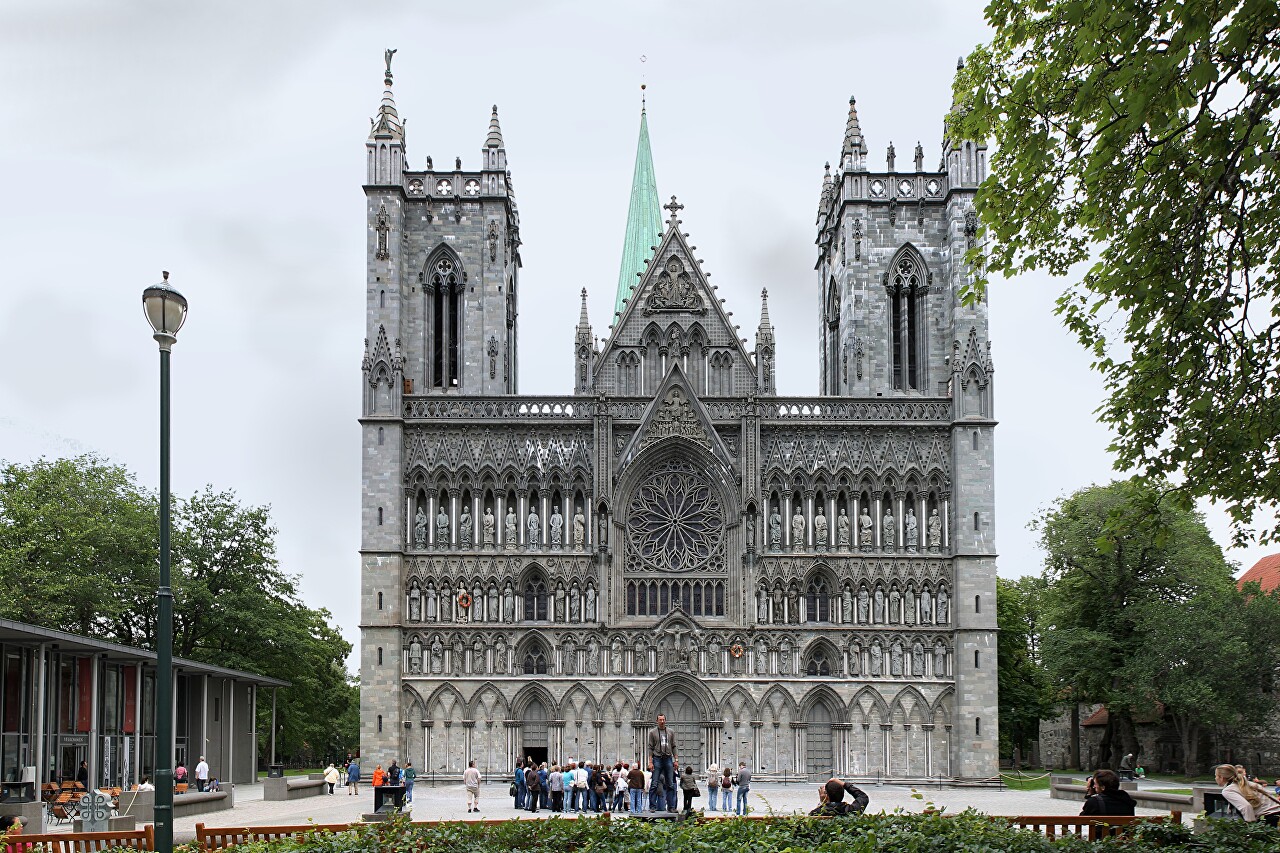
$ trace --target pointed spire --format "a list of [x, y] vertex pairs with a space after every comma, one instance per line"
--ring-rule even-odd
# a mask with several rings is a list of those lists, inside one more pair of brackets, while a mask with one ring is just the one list
[[647, 114], [642, 102], [640, 128], [627, 223], [615, 305], [615, 312], [623, 311], [625, 300], [629, 299], [638, 279], [638, 273], [643, 271], [661, 234], [661, 217], [647, 123]]
[[504, 144], [498, 118], [498, 109], [495, 103], [492, 108], [492, 112], [489, 127], [488, 134], [485, 145], [488, 148], [503, 148]]
[[761, 316], [759, 327], [762, 331], [766, 329], [772, 331], [771, 321], [768, 309], [767, 295], [767, 288], [763, 288], [761, 294], [762, 301]]
[[393, 77], [391, 70], [391, 61], [396, 49], [387, 49], [384, 55], [386, 66], [384, 77], [384, 92], [377, 116], [371, 120], [372, 125], [370, 138], [379, 137], [404, 140], [404, 125], [397, 112], [392, 89]]
[[578, 324], [579, 328], [589, 328], [590, 326], [588, 315], [587, 294], [587, 290], [584, 286], [581, 291], [581, 303], [579, 323]]
[[864, 155], [868, 152], [862, 133], [856, 107], [856, 100], [852, 95], [849, 100], [849, 110], [844, 141], [841, 155], [855, 153]]
[[822, 185], [819, 214], [820, 217], [826, 210], [832, 197], [834, 190], [834, 180], [831, 171], [829, 161], [824, 164], [824, 175]]

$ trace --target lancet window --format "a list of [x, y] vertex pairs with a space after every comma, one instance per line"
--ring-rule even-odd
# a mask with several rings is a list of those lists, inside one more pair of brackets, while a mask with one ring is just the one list
[[430, 309], [430, 326], [432, 333], [429, 372], [432, 386], [439, 388], [455, 388], [459, 386], [459, 372], [461, 337], [461, 309], [463, 297], [460, 281], [460, 273], [451, 257], [442, 257], [435, 264], [430, 276], [427, 298]]
[[927, 276], [917, 257], [905, 250], [897, 256], [887, 277], [890, 308], [890, 339], [893, 389], [898, 390], [924, 390], [924, 312]]

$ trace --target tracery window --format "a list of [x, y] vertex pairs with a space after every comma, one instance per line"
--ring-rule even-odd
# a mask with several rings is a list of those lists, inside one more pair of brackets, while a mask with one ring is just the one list
[[807, 621], [814, 622], [831, 622], [831, 603], [832, 589], [826, 577], [818, 575], [810, 579], [806, 589], [806, 613]]
[[831, 661], [825, 648], [820, 648], [814, 651], [810, 657], [806, 667], [806, 674], [810, 676], [830, 676], [832, 671]]
[[526, 675], [543, 675], [547, 674], [547, 656], [544, 649], [537, 645], [532, 645], [526, 651], [522, 661], [522, 672]]
[[459, 386], [459, 352], [461, 333], [460, 312], [462, 297], [458, 272], [451, 258], [444, 257], [437, 262], [430, 279], [428, 302], [431, 310], [430, 325], [432, 335], [430, 375], [433, 387], [453, 388]]
[[687, 573], [697, 571], [723, 571], [722, 545], [723, 509], [715, 487], [701, 470], [683, 461], [671, 461], [656, 467], [633, 493], [628, 510], [627, 521], [633, 567], [664, 573]]
[[548, 592], [546, 583], [540, 578], [530, 578], [525, 584], [523, 592], [524, 612], [524, 619], [528, 621], [546, 621], [548, 617]]
[[724, 615], [724, 583], [708, 581], [628, 581], [626, 588], [627, 616], [664, 616], [678, 604], [688, 615], [708, 617]]
[[904, 252], [898, 255], [888, 276], [888, 293], [890, 304], [890, 315], [893, 386], [895, 390], [923, 390], [924, 383], [923, 360], [925, 354], [923, 340], [924, 320], [923, 316], [924, 298], [927, 291], [925, 274], [916, 258]]

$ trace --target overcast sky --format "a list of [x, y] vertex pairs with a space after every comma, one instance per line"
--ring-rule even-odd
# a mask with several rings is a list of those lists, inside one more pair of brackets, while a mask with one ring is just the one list
[[[174, 354], [173, 483], [186, 495], [209, 483], [273, 510], [283, 568], [300, 575], [307, 603], [330, 608], [347, 639], [358, 641], [359, 390], [365, 303], [364, 141], [381, 95], [383, 48], [395, 47], [396, 102], [407, 123], [409, 166], [422, 169], [427, 155], [477, 168], [492, 103], [498, 104], [522, 222], [521, 392], [569, 394], [579, 289], [586, 286], [596, 333], [605, 334], [614, 297], [638, 126], [639, 84], [646, 81], [658, 192], [680, 196], [684, 225], [746, 337], [754, 339], [761, 287], [770, 289], [780, 394], [816, 394], [818, 379], [814, 225], [824, 161], [838, 159], [849, 95], [855, 95], [874, 164], [892, 140], [901, 153], [923, 141], [928, 165], [936, 165], [956, 58], [987, 37], [979, 1], [961, 0], [874, 2], [389, 2], [6, 2], [0, 8], [0, 458], [10, 461], [93, 452], [130, 467], [149, 488], [157, 481], [157, 356], [140, 308], [140, 292], [167, 268], [192, 307]], [[997, 417], [997, 536], [1002, 576], [1039, 571], [1041, 558], [1026, 524], [1058, 495], [1112, 478], [1106, 433], [1093, 419], [1103, 391], [1084, 354], [1051, 313], [1062, 282], [1031, 277], [995, 285], [990, 299]], [[1217, 541], [1228, 545], [1226, 515], [1208, 508]], [[1246, 568], [1268, 549], [1228, 551]]]

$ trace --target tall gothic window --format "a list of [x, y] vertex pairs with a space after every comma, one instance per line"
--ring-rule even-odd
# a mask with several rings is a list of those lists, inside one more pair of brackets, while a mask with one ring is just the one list
[[431, 287], [428, 298], [431, 309], [431, 319], [432, 339], [430, 372], [433, 387], [452, 388], [459, 386], [459, 354], [461, 330], [460, 314], [462, 295], [457, 270], [451, 258], [441, 258], [436, 264], [430, 281]]
[[922, 366], [923, 354], [923, 308], [926, 289], [924, 272], [915, 258], [905, 252], [898, 255], [889, 274], [888, 294], [890, 302], [890, 314], [893, 386], [895, 390], [923, 390], [924, 379]]
[[840, 344], [839, 339], [840, 303], [836, 281], [833, 277], [829, 283], [825, 316], [826, 329], [825, 334], [826, 345], [825, 362], [825, 394], [837, 394], [839, 387]]
[[523, 590], [524, 612], [524, 619], [528, 621], [544, 621], [548, 619], [548, 593], [546, 583], [540, 578], [532, 578], [526, 582]]
[[526, 651], [522, 661], [522, 670], [524, 675], [543, 675], [547, 674], [547, 656], [545, 650], [540, 646], [535, 644], [530, 646]]
[[832, 593], [832, 589], [826, 577], [819, 574], [810, 579], [806, 591], [806, 609], [807, 621], [814, 622], [827, 622], [831, 621], [830, 609]]

